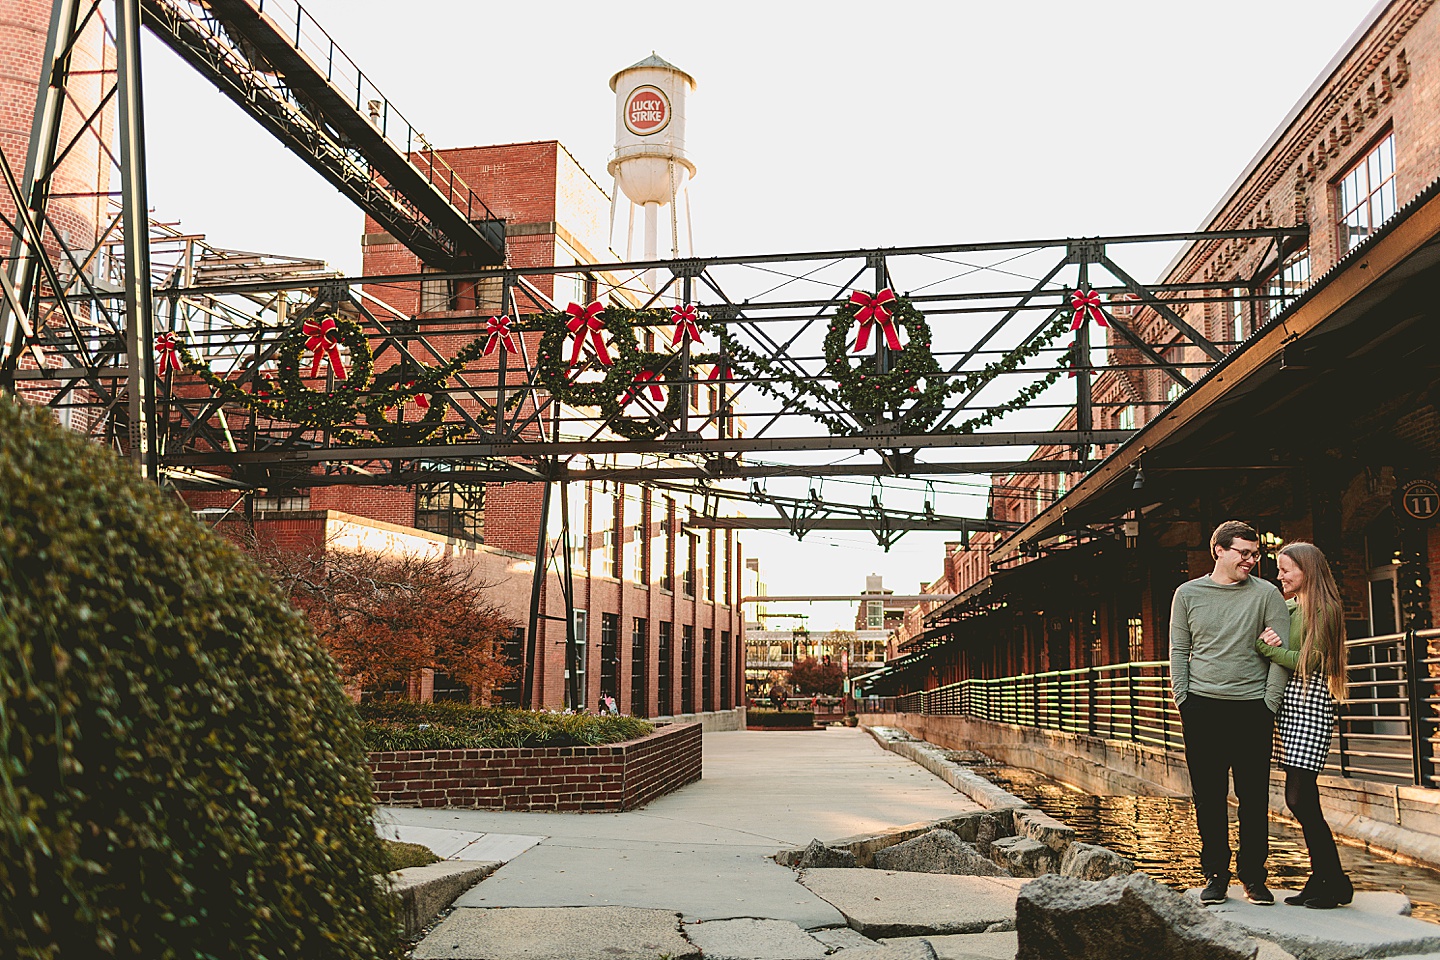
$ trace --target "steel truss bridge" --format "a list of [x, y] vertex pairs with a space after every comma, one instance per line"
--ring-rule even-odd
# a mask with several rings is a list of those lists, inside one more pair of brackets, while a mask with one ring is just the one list
[[[560, 483], [590, 479], [667, 484], [709, 495], [729, 480], [752, 482], [733, 494], [774, 507], [782, 530], [870, 528], [885, 547], [907, 529], [1000, 530], [995, 522], [912, 510], [771, 496], [760, 486], [767, 478], [918, 478], [1087, 471], [1101, 448], [1128, 438], [1092, 395], [1096, 368], [1158, 375], [1183, 391], [1236, 344], [1205, 337], [1204, 305], [1269, 296], [1263, 278], [1308, 235], [1301, 227], [758, 254], [555, 267], [518, 267], [505, 260], [505, 226], [301, 6], [288, 0], [56, 0], [28, 157], [0, 157], [3, 190], [17, 212], [0, 223], [12, 239], [0, 284], [0, 387], [39, 404], [132, 458], [146, 475], [178, 487], [274, 493], [325, 485], [413, 485], [435, 480]], [[428, 270], [413, 275], [335, 276], [313, 261], [233, 254], [148, 218], [139, 32], [142, 25], [419, 257]], [[255, 393], [269, 383], [289, 336], [323, 316], [357, 323], [379, 376], [355, 394], [355, 416], [317, 426], [260, 412], [186, 371], [159, 373], [155, 337], [172, 332], [197, 362], [239, 391]], [[573, 300], [641, 311], [636, 346], [660, 356], [616, 411], [569, 403], [545, 386], [541, 325]], [[914, 378], [915, 398], [857, 399], [859, 374], [900, 376], [922, 328], [897, 322], [898, 352], [878, 327], [861, 355], [853, 327], [827, 345], [831, 322], [853, 292], [889, 288], [924, 314], [934, 363]], [[56, 226], [56, 174], [62, 162], [85, 140], [117, 146], [108, 218], [84, 244]], [[1261, 245], [1266, 252], [1255, 276], [1204, 283], [1145, 284], [1123, 265], [1152, 244]], [[427, 399], [443, 410], [441, 434], [406, 433], [403, 425], [430, 414], [401, 389], [381, 426], [360, 412], [367, 402], [444, 365], [492, 329], [491, 316], [515, 317], [517, 352], [481, 354], [456, 368]], [[116, 69], [91, 110], [72, 97], [71, 54], [97, 28], [116, 51]], [[675, 305], [694, 305], [702, 338], [671, 348]], [[1096, 311], [1111, 331], [1103, 344], [1092, 321], [1072, 328], [1076, 294], [1098, 294]], [[576, 367], [580, 384], [606, 375], [591, 346]], [[307, 380], [306, 389], [322, 395], [340, 386], [334, 367]], [[626, 439], [616, 428], [626, 419], [657, 426], [646, 439]], [[707, 510], [697, 524], [733, 525]], [[1032, 460], [1037, 446], [1059, 452]]]

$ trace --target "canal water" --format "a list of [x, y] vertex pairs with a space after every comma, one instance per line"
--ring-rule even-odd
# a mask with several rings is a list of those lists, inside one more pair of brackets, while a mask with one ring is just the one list
[[[1095, 796], [1031, 770], [994, 763], [969, 751], [955, 753], [952, 758], [1075, 829], [1080, 840], [1103, 845], [1132, 860], [1142, 870], [1171, 887], [1182, 890], [1203, 885], [1199, 865], [1199, 840], [1189, 799], [1148, 796]], [[1440, 923], [1440, 872], [1419, 866], [1399, 863], [1342, 842], [1338, 851], [1357, 890], [1402, 891], [1412, 900], [1414, 917]], [[1298, 890], [1309, 873], [1308, 856], [1299, 827], [1270, 821], [1269, 883], [1274, 889]], [[1232, 809], [1232, 850], [1239, 843]]]

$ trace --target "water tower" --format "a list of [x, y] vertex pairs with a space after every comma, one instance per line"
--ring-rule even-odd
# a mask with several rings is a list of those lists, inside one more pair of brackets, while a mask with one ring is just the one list
[[[697, 170], [685, 153], [686, 97], [696, 82], [689, 74], [654, 54], [614, 74], [609, 83], [616, 96], [616, 148], [607, 168], [617, 185], [613, 203], [621, 190], [630, 202], [625, 258], [634, 259], [635, 210], [638, 206], [644, 213], [644, 242], [641, 258], [652, 261], [661, 257], [659, 235], [661, 208], [669, 207], [670, 235], [666, 249], [670, 257], [680, 256], [678, 205], [682, 198], [686, 206], [687, 250], [693, 253], [688, 204], [688, 183]], [[655, 271], [648, 272], [646, 279], [652, 290], [655, 286]]]

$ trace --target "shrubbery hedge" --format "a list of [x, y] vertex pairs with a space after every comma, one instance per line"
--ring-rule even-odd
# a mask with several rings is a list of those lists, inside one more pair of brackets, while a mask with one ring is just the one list
[[581, 714], [560, 714], [504, 708], [477, 707], [459, 704], [382, 700], [362, 704], [359, 709], [367, 745], [372, 751], [453, 749], [464, 748], [590, 746], [632, 740], [653, 732], [654, 725], [638, 718]]
[[398, 925], [389, 894], [374, 878], [387, 867], [371, 819], [371, 784], [359, 725], [328, 656], [249, 560], [194, 519], [175, 496], [141, 480], [130, 463], [55, 423], [49, 414], [0, 397], [0, 955], [25, 958], [371, 958], [399, 956]]

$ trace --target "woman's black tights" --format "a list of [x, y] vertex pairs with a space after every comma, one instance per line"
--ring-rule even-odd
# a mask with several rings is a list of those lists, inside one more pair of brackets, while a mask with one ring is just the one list
[[1320, 805], [1316, 772], [1286, 767], [1285, 796], [1288, 808], [1301, 826], [1311, 862], [1312, 874], [1319, 878], [1333, 878], [1341, 876], [1343, 872], [1337, 848]]

